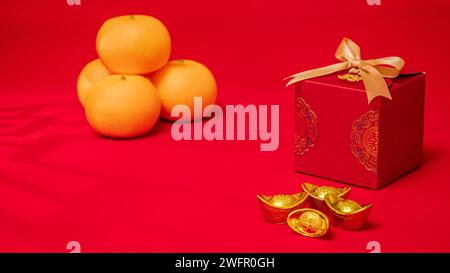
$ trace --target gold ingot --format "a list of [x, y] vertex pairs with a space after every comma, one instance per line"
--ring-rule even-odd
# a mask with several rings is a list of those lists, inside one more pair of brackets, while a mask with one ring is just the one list
[[332, 214], [333, 219], [332, 220], [333, 225], [340, 227], [347, 230], [358, 230], [362, 228], [366, 223], [372, 207], [372, 205], [368, 204], [362, 205], [352, 200], [336, 196], [336, 195], [329, 194], [325, 196], [325, 202]]
[[301, 192], [294, 194], [280, 194], [271, 196], [267, 195], [258, 194], [257, 197], [260, 203], [261, 209], [265, 218], [268, 222], [275, 223], [286, 223], [286, 220], [289, 213], [304, 206], [308, 197], [307, 193]]
[[304, 191], [311, 197], [311, 206], [323, 212], [327, 213], [328, 209], [324, 201], [325, 195], [330, 194], [335, 195], [339, 197], [346, 197], [351, 189], [350, 185], [342, 188], [338, 188], [330, 186], [318, 186], [308, 183], [303, 183], [301, 186]]
[[309, 237], [318, 237], [322, 236], [326, 234], [329, 228], [329, 221], [327, 216], [321, 212], [317, 210], [308, 208], [304, 208], [293, 211], [289, 214], [287, 218], [287, 222], [290, 228], [296, 232], [302, 235]]

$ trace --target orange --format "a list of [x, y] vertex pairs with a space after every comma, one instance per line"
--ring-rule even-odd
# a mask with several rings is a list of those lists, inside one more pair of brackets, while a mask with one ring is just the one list
[[103, 64], [100, 59], [96, 59], [86, 64], [80, 73], [77, 82], [77, 89], [78, 97], [80, 102], [84, 107], [86, 99], [86, 96], [93, 84], [99, 80], [111, 74], [111, 73]]
[[146, 74], [157, 70], [166, 64], [169, 58], [171, 49], [171, 41], [169, 33], [164, 24], [154, 17], [142, 15], [118, 16], [107, 20], [101, 27], [97, 34], [96, 45], [97, 52], [100, 58], [107, 67], [116, 74]]
[[180, 104], [187, 105], [191, 110], [191, 118], [196, 119], [201, 118], [201, 116], [194, 116], [194, 97], [202, 97], [203, 108], [211, 104], [215, 104], [217, 93], [217, 87], [215, 79], [213, 75], [209, 69], [201, 63], [191, 60], [178, 60], [170, 62], [160, 70], [149, 76], [151, 80], [154, 84], [160, 96], [162, 104], [161, 115], [164, 119], [175, 120], [179, 117], [171, 117], [171, 111], [173, 106]]
[[128, 138], [143, 135], [152, 129], [159, 119], [161, 104], [158, 94], [153, 84], [146, 77], [135, 75], [110, 75], [100, 80], [93, 85], [87, 97], [85, 108], [86, 117], [91, 127], [97, 132], [102, 135], [117, 138]]

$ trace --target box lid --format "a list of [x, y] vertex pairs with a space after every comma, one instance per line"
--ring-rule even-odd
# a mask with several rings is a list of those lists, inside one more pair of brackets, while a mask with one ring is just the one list
[[[339, 75], [343, 75], [347, 73], [346, 71], [341, 71], [335, 73], [314, 78], [303, 81], [306, 82], [317, 84], [332, 86], [337, 86], [346, 89], [366, 93], [364, 84], [362, 80], [358, 82], [351, 82], [344, 80], [338, 78]], [[385, 78], [386, 84], [387, 82], [388, 87], [392, 87], [393, 83], [400, 84], [415, 76], [420, 75], [425, 73], [423, 72], [419, 72], [412, 70], [404, 70], [398, 77], [393, 79]]]

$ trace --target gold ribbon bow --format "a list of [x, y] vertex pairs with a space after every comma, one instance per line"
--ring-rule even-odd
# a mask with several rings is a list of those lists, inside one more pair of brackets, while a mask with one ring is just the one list
[[361, 60], [360, 47], [354, 42], [348, 38], [344, 38], [337, 49], [335, 57], [342, 62], [327, 66], [302, 72], [288, 77], [285, 79], [290, 79], [286, 86], [288, 86], [297, 82], [312, 78], [330, 74], [340, 71], [348, 69], [350, 73], [359, 73], [363, 81], [367, 95], [369, 104], [376, 96], [382, 96], [392, 100], [388, 87], [384, 78], [394, 78], [398, 76], [405, 63], [403, 59], [395, 56], [368, 60]]

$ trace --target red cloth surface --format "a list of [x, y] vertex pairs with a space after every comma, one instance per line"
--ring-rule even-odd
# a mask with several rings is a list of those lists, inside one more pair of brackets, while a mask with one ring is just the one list
[[[450, 187], [449, 102], [448, 81], [450, 3], [445, 0], [413, 1], [409, 0], [381, 1], [382, 6], [370, 6], [363, 0], [333, 1], [329, 0], [307, 1], [290, 0], [272, 1], [211, 1], [201, 0], [179, 1], [156, 0], [148, 1], [109, 1], [81, 0], [81, 6], [70, 6], [64, 1], [23, 1], [2, 2], [0, 16], [0, 251], [65, 252], [68, 241], [79, 241], [82, 252], [181, 252], [337, 252], [348, 251], [365, 252], [368, 241], [379, 241], [383, 252], [408, 251], [450, 251], [450, 220], [448, 216]], [[402, 177], [382, 190], [376, 191], [353, 187], [350, 198], [375, 204], [367, 228], [354, 233], [332, 228], [328, 237], [321, 239], [306, 238], [295, 233], [286, 226], [265, 223], [254, 195], [300, 191], [301, 182], [336, 185], [340, 184], [294, 172], [293, 138], [294, 126], [294, 89], [284, 89], [283, 77], [300, 71], [334, 63], [334, 50], [345, 35], [361, 45], [363, 59], [397, 55], [406, 59], [408, 68], [427, 72], [424, 161], [421, 168]], [[116, 140], [99, 137], [89, 128], [76, 96], [76, 78], [84, 64], [95, 58], [95, 35], [102, 22], [112, 16], [138, 13], [156, 16], [167, 25], [173, 40], [172, 58], [196, 59], [211, 68], [217, 79], [219, 89], [218, 104], [280, 104], [280, 148], [274, 152], [260, 152], [258, 141], [174, 141], [170, 134], [170, 123], [162, 122], [147, 136], [130, 140]]]

